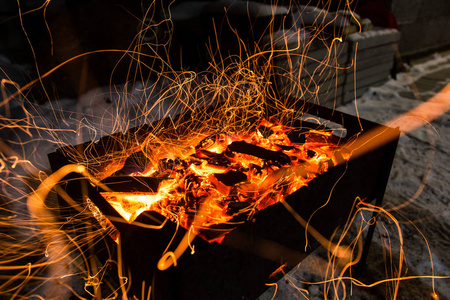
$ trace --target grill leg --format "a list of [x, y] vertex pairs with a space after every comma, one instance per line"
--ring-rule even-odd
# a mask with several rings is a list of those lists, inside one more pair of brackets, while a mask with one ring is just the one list
[[[375, 230], [376, 226], [376, 220], [378, 216], [379, 212], [373, 212], [372, 217], [374, 221], [369, 227], [367, 235], [365, 239], [365, 240], [362, 253], [361, 258], [357, 266], [358, 269], [361, 270], [365, 269], [366, 264], [366, 260], [368, 255], [369, 250]], [[377, 196], [375, 206], [380, 207], [382, 203], [382, 197], [378, 197]]]

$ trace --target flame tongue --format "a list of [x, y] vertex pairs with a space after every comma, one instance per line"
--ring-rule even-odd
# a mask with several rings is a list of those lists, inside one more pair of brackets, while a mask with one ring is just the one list
[[153, 210], [178, 223], [186, 229], [193, 227], [195, 233], [201, 235], [208, 241], [219, 240], [235, 227], [235, 220], [249, 219], [257, 212], [284, 199], [288, 195], [294, 192], [334, 165], [333, 161], [344, 159], [342, 154], [334, 155], [337, 145], [333, 143], [331, 133], [323, 131], [303, 131], [304, 136], [300, 143], [291, 140], [286, 133], [293, 129], [277, 123], [263, 120], [255, 131], [245, 136], [238, 137], [234, 135], [221, 133], [208, 136], [195, 146], [195, 153], [184, 159], [163, 157], [159, 159], [158, 169], [151, 171], [145, 175], [160, 178], [161, 183], [156, 193], [101, 193], [130, 224], [142, 211]]

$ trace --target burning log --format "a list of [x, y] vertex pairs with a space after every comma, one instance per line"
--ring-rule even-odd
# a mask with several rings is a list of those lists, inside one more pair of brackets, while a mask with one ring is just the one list
[[231, 170], [229, 172], [223, 173], [214, 174], [214, 175], [219, 181], [228, 186], [233, 186], [239, 183], [243, 182], [247, 180], [247, 177], [243, 172]]
[[281, 164], [279, 165], [284, 165], [291, 164], [291, 160], [290, 160], [289, 156], [280, 151], [274, 151], [265, 149], [261, 147], [250, 144], [244, 141], [236, 141], [228, 145], [227, 149], [234, 152], [251, 155], [262, 159], [271, 162], [275, 162]]

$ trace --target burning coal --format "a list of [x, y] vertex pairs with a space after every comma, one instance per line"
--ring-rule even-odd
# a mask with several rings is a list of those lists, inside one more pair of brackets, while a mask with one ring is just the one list
[[[249, 219], [257, 212], [284, 199], [288, 195], [305, 186], [318, 175], [324, 173], [331, 167], [348, 159], [350, 155], [337, 148], [339, 139], [330, 132], [304, 128], [300, 129], [284, 126], [275, 120], [270, 122], [264, 120], [257, 126], [255, 131], [243, 136], [238, 134], [217, 133], [204, 138], [196, 146], [187, 145], [184, 157], [166, 157], [160, 158], [157, 166], [149, 165], [141, 172], [126, 175], [133, 176], [148, 176], [158, 179], [159, 185], [156, 191], [147, 193], [119, 191], [102, 193], [106, 200], [129, 222], [133, 222], [140, 213], [147, 210], [155, 211], [188, 229], [193, 225], [195, 233], [210, 241], [220, 241], [236, 224]], [[194, 222], [201, 206], [205, 206], [201, 216]], [[219, 226], [226, 223], [227, 227]]]

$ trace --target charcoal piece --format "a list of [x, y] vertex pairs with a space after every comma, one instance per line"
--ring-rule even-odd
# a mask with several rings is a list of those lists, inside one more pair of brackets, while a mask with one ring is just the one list
[[247, 176], [243, 173], [239, 171], [236, 171], [232, 170], [225, 173], [214, 174], [214, 175], [219, 181], [228, 186], [232, 186], [238, 183], [243, 182], [247, 180]]
[[230, 161], [228, 157], [223, 153], [218, 154], [216, 153], [205, 150], [197, 150], [195, 154], [193, 154], [194, 157], [207, 160], [209, 164], [223, 166], [225, 167], [230, 165]]
[[251, 155], [265, 160], [270, 161], [277, 162], [283, 165], [292, 163], [289, 156], [280, 151], [276, 151], [268, 150], [258, 146], [247, 143], [244, 141], [235, 141], [230, 144], [227, 148], [228, 150], [239, 153]]
[[298, 149], [294, 146], [290, 146], [277, 144], [275, 145], [281, 149], [281, 150], [286, 151], [292, 150], [294, 149]]
[[307, 150], [307, 156], [308, 158], [312, 158], [316, 156], [317, 153], [315, 151], [311, 150]]
[[299, 129], [290, 131], [287, 135], [289, 139], [292, 143], [299, 144], [304, 144], [306, 141], [306, 134], [311, 130], [307, 129], [301, 128]]

